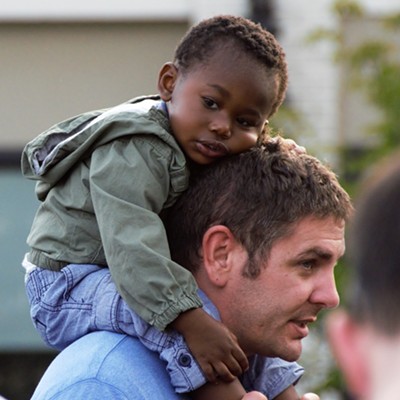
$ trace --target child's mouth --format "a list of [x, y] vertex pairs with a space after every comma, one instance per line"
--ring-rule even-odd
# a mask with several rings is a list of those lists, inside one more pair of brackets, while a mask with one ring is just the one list
[[216, 158], [222, 157], [228, 155], [230, 152], [227, 146], [220, 142], [214, 141], [198, 141], [197, 144], [197, 148], [200, 153], [207, 157]]

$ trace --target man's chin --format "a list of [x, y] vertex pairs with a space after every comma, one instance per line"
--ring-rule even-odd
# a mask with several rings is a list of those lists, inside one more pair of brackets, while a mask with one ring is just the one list
[[258, 354], [267, 357], [278, 357], [286, 361], [292, 362], [296, 361], [300, 358], [302, 351], [302, 343], [300, 339], [293, 339], [285, 342], [279, 341], [279, 338], [277, 342], [271, 343], [267, 345], [254, 347], [252, 352], [248, 354]]
[[301, 340], [292, 340], [283, 350], [282, 348], [281, 354], [278, 355], [278, 357], [290, 362], [296, 361], [300, 358], [302, 351], [302, 344]]

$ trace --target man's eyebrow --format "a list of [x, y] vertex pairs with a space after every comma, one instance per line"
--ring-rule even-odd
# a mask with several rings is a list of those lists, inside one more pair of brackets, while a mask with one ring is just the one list
[[320, 258], [325, 260], [329, 260], [333, 258], [333, 254], [330, 252], [322, 249], [318, 247], [314, 247], [316, 248], [311, 248], [299, 254], [299, 257], [303, 257], [305, 256], [309, 257], [312, 256]]

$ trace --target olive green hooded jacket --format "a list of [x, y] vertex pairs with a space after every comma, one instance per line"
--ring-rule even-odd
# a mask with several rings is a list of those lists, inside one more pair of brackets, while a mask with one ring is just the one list
[[171, 260], [165, 230], [159, 215], [162, 209], [170, 206], [187, 187], [189, 176], [184, 154], [172, 135], [168, 119], [158, 96], [148, 96], [134, 99], [113, 108], [85, 113], [62, 122], [48, 129], [26, 145], [22, 155], [22, 170], [25, 177], [36, 180], [36, 194], [41, 203], [35, 217], [27, 241], [31, 249], [28, 257], [30, 262], [42, 268], [58, 270], [69, 264], [95, 264], [109, 268], [118, 290], [129, 306], [148, 322], [162, 330], [183, 311], [201, 306], [196, 283], [191, 273]]

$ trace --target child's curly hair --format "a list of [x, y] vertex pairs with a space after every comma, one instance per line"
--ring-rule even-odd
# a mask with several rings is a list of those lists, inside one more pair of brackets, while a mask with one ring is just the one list
[[269, 117], [275, 113], [284, 100], [288, 83], [288, 75], [286, 58], [283, 50], [273, 35], [259, 25], [248, 19], [239, 16], [221, 15], [204, 20], [192, 27], [182, 39], [175, 51], [174, 62], [185, 72], [200, 62], [204, 62], [213, 55], [215, 50], [219, 49], [221, 44], [226, 46], [227, 42], [233, 43], [235, 46], [262, 63], [267, 71], [272, 76], [277, 75], [279, 82], [278, 93], [272, 108]]

